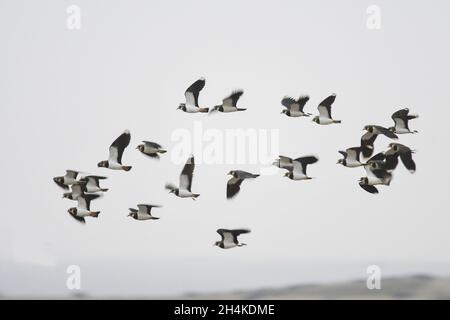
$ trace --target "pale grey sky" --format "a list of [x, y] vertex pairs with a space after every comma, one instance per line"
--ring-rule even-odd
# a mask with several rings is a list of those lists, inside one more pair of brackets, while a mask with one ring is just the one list
[[[447, 207], [449, 173], [446, 167], [450, 92], [448, 85], [450, 47], [448, 41], [450, 3], [446, 1], [218, 1], [46, 1], [0, 0], [0, 129], [4, 140], [0, 164], [3, 170], [0, 235], [0, 260], [4, 266], [30, 265], [49, 266], [64, 271], [66, 264], [81, 264], [86, 261], [112, 272], [119, 272], [110, 261], [121, 261], [131, 271], [120, 273], [126, 288], [127, 273], [131, 278], [133, 261], [145, 261], [161, 268], [153, 270], [175, 280], [193, 276], [199, 269], [207, 280], [171, 286], [170, 292], [194, 291], [214, 287], [214, 279], [232, 287], [273, 285], [311, 279], [283, 269], [291, 263], [319, 266], [354, 261], [362, 265], [400, 262], [408, 273], [408, 261], [422, 266], [417, 271], [434, 273], [450, 262], [450, 218]], [[170, 150], [172, 131], [182, 128], [192, 130], [194, 120], [202, 120], [204, 128], [230, 129], [235, 128], [280, 129], [280, 154], [296, 157], [315, 153], [321, 160], [307, 170], [317, 180], [293, 182], [278, 175], [264, 176], [243, 185], [242, 192], [232, 201], [225, 200], [226, 174], [231, 168], [257, 172], [258, 165], [197, 165], [192, 189], [202, 195], [197, 201], [175, 198], [164, 190], [165, 182], [177, 182], [181, 166], [170, 162], [170, 151], [158, 163], [145, 157], [134, 148], [142, 140], [157, 141]], [[392, 125], [391, 113], [404, 106], [421, 116], [410, 124], [420, 134], [401, 137], [399, 142], [416, 149], [417, 171], [413, 176], [400, 165], [390, 188], [381, 188], [378, 197], [364, 192], [356, 183], [365, 171], [337, 166], [338, 150], [358, 145], [364, 124]], [[53, 182], [52, 177], [63, 174], [66, 168], [109, 176], [104, 185], [111, 190], [91, 206], [102, 211], [98, 219], [89, 219], [84, 227], [72, 220], [66, 211], [74, 203], [61, 198], [62, 192]], [[207, 84], [200, 97], [203, 106], [213, 106], [237, 87], [246, 91], [239, 103], [249, 110], [239, 114], [222, 114], [212, 117], [175, 111], [187, 86], [203, 75]], [[341, 125], [318, 126], [308, 119], [288, 118], [280, 114], [282, 96], [308, 94], [312, 97], [304, 110], [317, 114], [316, 105], [332, 92], [338, 95], [332, 111], [335, 118], [344, 120]], [[131, 146], [124, 153], [124, 163], [134, 166], [130, 172], [116, 172], [96, 167], [97, 162], [107, 158], [109, 145], [125, 129], [131, 130]], [[26, 282], [16, 267], [0, 269], [0, 293], [39, 293], [37, 270]], [[225, 251], [213, 246], [217, 228], [251, 227], [252, 233], [244, 236], [248, 247]], [[143, 202], [164, 205], [158, 213], [162, 220], [139, 222], [126, 218], [128, 208]], [[81, 7], [81, 30], [71, 31], [66, 28], [66, 8], [73, 3]], [[381, 30], [366, 29], [366, 8], [374, 3], [381, 8]], [[64, 293], [65, 274], [57, 274], [52, 280], [54, 292]], [[268, 265], [248, 283], [242, 278], [259, 263]], [[164, 282], [150, 283], [143, 293], [164, 292]], [[376, 143], [377, 152], [385, 149], [390, 141], [382, 136]], [[316, 273], [314, 279], [333, 280], [333, 275]], [[272, 274], [285, 273], [282, 281], [269, 281]], [[348, 272], [347, 276], [364, 276], [364, 270]], [[182, 261], [189, 261], [190, 268], [183, 268]], [[101, 280], [92, 291], [102, 288]], [[163, 267], [175, 260], [170, 269]], [[235, 266], [227, 273], [228, 264]]]

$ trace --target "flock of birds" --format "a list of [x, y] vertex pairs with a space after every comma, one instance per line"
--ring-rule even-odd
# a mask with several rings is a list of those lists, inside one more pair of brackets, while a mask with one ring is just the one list
[[[363, 167], [367, 176], [359, 178], [359, 186], [366, 191], [374, 194], [379, 192], [376, 186], [381, 185], [389, 186], [392, 179], [392, 172], [396, 169], [400, 158], [405, 167], [413, 174], [417, 168], [411, 154], [415, 152], [405, 145], [397, 143], [389, 143], [387, 151], [380, 152], [373, 156], [374, 150], [374, 142], [380, 134], [392, 139], [398, 139], [399, 134], [413, 134], [418, 132], [409, 128], [409, 121], [418, 117], [409, 113], [409, 109], [405, 108], [397, 111], [392, 116], [394, 126], [387, 128], [377, 125], [366, 125], [364, 129], [365, 133], [361, 138], [360, 146], [350, 148], [339, 152], [344, 157], [336, 162], [348, 168]], [[62, 188], [71, 191], [63, 193], [63, 197], [77, 202], [77, 206], [68, 209], [68, 213], [79, 222], [85, 223], [85, 217], [98, 217], [100, 211], [93, 211], [90, 207], [91, 201], [99, 197], [109, 190], [101, 187], [101, 181], [107, 177], [95, 175], [85, 175], [78, 171], [67, 170], [65, 175], [53, 178], [54, 182]], [[243, 93], [243, 90], [236, 91], [222, 101], [222, 105], [217, 105], [210, 109], [199, 106], [199, 95], [205, 84], [205, 79], [201, 78], [188, 87], [185, 93], [185, 103], [181, 103], [178, 109], [188, 113], [208, 113], [221, 112], [225, 113], [243, 111], [247, 110], [236, 105]], [[315, 156], [305, 156], [294, 159], [284, 156], [280, 156], [272, 164], [287, 171], [284, 176], [292, 180], [308, 180], [312, 178], [307, 175], [307, 166], [316, 163], [319, 159]], [[129, 171], [133, 167], [122, 164], [122, 157], [131, 140], [130, 132], [126, 130], [109, 146], [109, 159], [98, 162], [98, 167], [118, 170]], [[200, 194], [191, 191], [195, 165], [194, 156], [190, 155], [181, 172], [178, 187], [174, 184], [166, 184], [165, 188], [178, 197], [196, 199]], [[296, 100], [290, 97], [284, 97], [281, 102], [284, 108], [281, 113], [289, 117], [309, 117], [313, 115], [305, 112], [304, 107], [309, 100], [309, 96], [301, 96]], [[228, 173], [232, 177], [227, 181], [226, 196], [229, 200], [239, 193], [241, 185], [244, 180], [257, 178], [259, 175], [240, 170], [233, 170]], [[246, 244], [238, 242], [238, 236], [250, 232], [250, 229], [218, 229], [217, 232], [222, 238], [214, 244], [223, 249], [243, 246]], [[331, 115], [331, 109], [336, 97], [335, 93], [324, 99], [318, 106], [319, 115], [313, 117], [312, 121], [320, 125], [340, 124], [341, 120], [334, 120]], [[161, 206], [150, 204], [138, 204], [137, 208], [130, 208], [129, 216], [137, 220], [155, 220], [160, 219], [152, 215], [152, 209]], [[135, 148], [148, 157], [159, 159], [160, 155], [167, 152], [161, 145], [150, 141], [144, 141]], [[363, 161], [362, 157], [370, 159]]]

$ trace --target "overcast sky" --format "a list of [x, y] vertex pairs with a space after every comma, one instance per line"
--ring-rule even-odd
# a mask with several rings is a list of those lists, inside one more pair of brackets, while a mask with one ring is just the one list
[[[116, 272], [113, 260], [128, 265], [121, 275], [125, 288], [127, 273], [131, 277], [133, 261], [146, 261], [158, 267], [165, 277], [177, 279], [205, 275], [189, 284], [173, 284], [172, 292], [211, 288], [215, 281], [235, 287], [242, 285], [261, 286], [297, 282], [296, 269], [282, 269], [291, 263], [317, 265], [357, 261], [362, 265], [390, 263], [423, 263], [428, 266], [416, 271], [431, 274], [450, 261], [450, 216], [448, 212], [448, 125], [450, 93], [448, 83], [450, 47], [448, 41], [450, 3], [446, 1], [203, 1], [46, 1], [0, 0], [0, 126], [3, 148], [0, 165], [3, 169], [0, 234], [0, 261], [5, 265], [64, 267], [89, 261], [103, 271]], [[193, 132], [195, 120], [202, 121], [203, 129], [279, 129], [279, 153], [294, 157], [315, 153], [321, 160], [307, 169], [314, 181], [289, 181], [281, 172], [244, 183], [240, 194], [230, 202], [225, 197], [227, 172], [235, 168], [258, 173], [259, 164], [196, 165], [192, 191], [202, 194], [197, 201], [176, 198], [163, 189], [166, 182], [176, 182], [183, 165], [172, 162], [173, 132], [182, 128]], [[377, 197], [363, 191], [356, 183], [365, 171], [337, 166], [338, 150], [358, 145], [364, 124], [392, 125], [391, 114], [404, 106], [421, 116], [410, 124], [420, 134], [401, 136], [400, 142], [416, 150], [417, 172], [412, 175], [400, 164], [390, 188], [382, 187]], [[102, 211], [98, 219], [88, 219], [84, 227], [69, 217], [67, 209], [75, 204], [62, 197], [62, 192], [51, 179], [70, 168], [110, 177], [103, 184], [111, 190], [91, 206]], [[213, 107], [234, 89], [245, 89], [239, 104], [249, 110], [238, 114], [188, 114], [175, 110], [184, 97], [184, 90], [199, 77], [206, 77], [206, 85], [199, 98], [202, 106]], [[317, 114], [317, 104], [332, 92], [337, 94], [332, 116], [343, 121], [341, 125], [319, 126], [305, 118], [289, 118], [280, 114], [282, 96], [308, 94], [311, 98], [304, 110]], [[108, 158], [108, 146], [125, 128], [131, 130], [131, 143], [122, 160], [134, 168], [129, 172], [118, 172], [96, 167], [98, 162]], [[40, 293], [33, 283], [40, 278], [38, 270], [25, 282], [20, 273], [0, 268], [0, 293]], [[252, 228], [252, 233], [241, 238], [249, 246], [227, 251], [212, 246], [217, 239], [216, 228]], [[155, 212], [160, 221], [135, 221], [127, 217], [128, 209], [139, 203], [153, 203], [165, 206]], [[144, 156], [134, 148], [143, 140], [157, 141], [169, 150], [158, 162]], [[81, 8], [81, 30], [68, 30], [66, 8], [73, 3]], [[381, 30], [368, 30], [366, 7], [374, 4], [381, 9]], [[256, 271], [252, 284], [245, 282], [245, 274], [257, 264], [274, 266]], [[164, 282], [149, 283], [147, 293], [164, 292]], [[376, 143], [376, 151], [385, 150], [390, 140], [381, 136]], [[168, 261], [190, 261], [190, 268], [174, 265], [165, 269]], [[271, 274], [286, 273], [279, 283], [270, 282]], [[315, 279], [334, 279], [330, 274], [315, 274]], [[364, 269], [348, 275], [364, 277]], [[63, 292], [64, 280], [53, 287]], [[228, 274], [227, 264], [234, 267]]]

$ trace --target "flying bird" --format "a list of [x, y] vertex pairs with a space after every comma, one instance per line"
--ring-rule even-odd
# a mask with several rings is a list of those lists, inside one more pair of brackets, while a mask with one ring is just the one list
[[229, 249], [235, 247], [241, 247], [247, 245], [244, 243], [240, 243], [238, 240], [238, 236], [242, 234], [250, 233], [250, 229], [218, 229], [217, 232], [221, 237], [221, 241], [217, 241], [214, 245], [219, 247], [223, 249]]
[[189, 86], [185, 92], [185, 97], [186, 103], [181, 103], [178, 108], [178, 109], [188, 113], [195, 113], [199, 112], [204, 113], [208, 113], [209, 109], [210, 108], [203, 108], [199, 107], [198, 100], [199, 95], [200, 91], [204, 88], [205, 84], [206, 83], [204, 78], [201, 78], [195, 82], [190, 86]]
[[398, 161], [399, 156], [406, 169], [408, 169], [413, 174], [416, 170], [416, 165], [412, 157], [412, 155], [415, 151], [404, 145], [397, 143], [389, 143], [389, 149], [385, 152], [386, 162], [386, 166], [387, 170], [393, 170], [397, 167]]
[[283, 176], [287, 177], [292, 180], [308, 180], [312, 179], [311, 177], [307, 176], [306, 170], [308, 165], [316, 163], [318, 160], [318, 158], [314, 156], [307, 156], [305, 157], [301, 157], [293, 160], [292, 162], [293, 168]]
[[191, 192], [192, 181], [193, 177], [193, 173], [195, 166], [194, 160], [194, 156], [192, 154], [187, 161], [180, 175], [179, 188], [171, 184], [166, 184], [166, 189], [171, 191], [168, 193], [173, 193], [177, 196], [183, 198], [191, 198], [194, 200], [201, 194], [196, 194]]
[[151, 212], [152, 208], [158, 208], [162, 207], [158, 205], [143, 204], [139, 204], [137, 205], [138, 209], [130, 208], [130, 212], [128, 216], [130, 216], [136, 220], [158, 220], [159, 218], [160, 217], [155, 217], [151, 215]]
[[126, 166], [122, 165], [122, 158], [125, 148], [129, 145], [131, 137], [129, 129], [127, 130], [119, 136], [111, 145], [109, 149], [109, 159], [98, 163], [98, 167], [103, 167], [115, 170], [122, 170], [127, 171], [131, 170], [132, 166]]
[[229, 96], [223, 99], [222, 103], [223, 104], [214, 106], [214, 108], [210, 111], [212, 112], [217, 111], [226, 113], [240, 111], [244, 111], [247, 109], [237, 107], [237, 103], [240, 97], [241, 97], [243, 93], [242, 89], [234, 92]]
[[346, 167], [352, 168], [362, 166], [364, 165], [360, 160], [361, 147], [353, 147], [351, 148], [346, 149], [346, 151], [338, 151], [339, 153], [343, 155], [344, 158], [338, 160], [337, 164], [341, 164]]
[[251, 179], [259, 177], [259, 174], [253, 174], [245, 171], [239, 170], [234, 170], [227, 173], [233, 177], [227, 182], [227, 198], [229, 199], [234, 197], [240, 190], [240, 186], [245, 179]]
[[143, 141], [142, 140], [143, 144], [138, 145], [136, 149], [137, 149], [144, 154], [150, 157], [155, 158], [159, 158], [159, 154], [163, 154], [167, 152], [167, 151], [162, 148], [162, 146], [154, 142], [147, 141]]
[[90, 205], [91, 201], [99, 197], [99, 195], [93, 194], [86, 194], [79, 196], [77, 199], [78, 203], [77, 207], [75, 207], [68, 209], [68, 213], [74, 218], [78, 221], [82, 223], [85, 223], [85, 217], [93, 217], [97, 218], [100, 212], [101, 211], [91, 211], [90, 209]]
[[86, 182], [85, 188], [85, 192], [90, 193], [102, 192], [106, 192], [110, 189], [104, 188], [103, 189], [100, 185], [100, 180], [104, 180], [108, 178], [107, 177], [101, 176], [91, 175], [88, 175], [79, 180]]
[[57, 185], [66, 190], [68, 190], [70, 185], [71, 185], [77, 182], [77, 178], [80, 173], [80, 172], [73, 170], [66, 170], [66, 174], [63, 176], [54, 177], [53, 180]]
[[386, 169], [385, 156], [383, 153], [378, 153], [370, 159], [367, 162], [364, 166], [365, 172], [366, 170], [367, 177], [361, 177], [359, 180], [359, 184], [361, 188], [370, 193], [375, 194], [379, 193], [378, 189], [374, 186], [379, 185], [384, 185], [389, 186], [392, 179], [392, 174]]
[[362, 153], [365, 158], [369, 157], [373, 154], [374, 148], [374, 143], [377, 137], [381, 134], [389, 138], [394, 139], [398, 139], [397, 135], [386, 128], [376, 125], [366, 125], [363, 130], [367, 131], [361, 138], [361, 145]]
[[339, 123], [343, 122], [340, 120], [336, 120], [332, 119], [331, 112], [331, 108], [336, 98], [336, 94], [332, 94], [322, 101], [318, 106], [319, 116], [315, 116], [312, 121], [317, 123], [318, 124], [323, 125], [327, 125], [335, 123]]
[[398, 134], [417, 133], [419, 132], [415, 130], [411, 131], [408, 124], [410, 120], [415, 119], [419, 117], [418, 115], [411, 115], [409, 114], [409, 110], [408, 108], [404, 108], [404, 109], [399, 110], [392, 114], [392, 118], [395, 124], [395, 126], [389, 128], [390, 131], [395, 133]]
[[309, 117], [313, 114], [307, 113], [306, 114], [303, 110], [305, 105], [309, 100], [309, 96], [300, 96], [297, 101], [294, 98], [285, 96], [282, 100], [281, 103], [287, 109], [283, 109], [281, 113], [286, 115], [290, 117], [298, 117], [305, 116]]

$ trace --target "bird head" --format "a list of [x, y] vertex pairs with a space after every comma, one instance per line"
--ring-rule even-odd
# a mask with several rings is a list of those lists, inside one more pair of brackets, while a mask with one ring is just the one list
[[287, 110], [285, 109], [284, 108], [281, 112], [281, 114], [286, 114], [287, 116]]
[[68, 209], [68, 213], [72, 215], [76, 215], [77, 213], [77, 208], [73, 207], [73, 208]]
[[142, 152], [144, 151], [144, 145], [142, 144], [139, 145], [135, 148]]
[[316, 116], [312, 119], [313, 122], [318, 123], [319, 123], [319, 118], [320, 117]]
[[286, 172], [284, 175], [284, 177], [290, 177], [291, 172]]
[[344, 159], [339, 159], [337, 162], [337, 164], [341, 164], [344, 165]]
[[390, 143], [389, 146], [390, 149], [394, 151], [398, 151], [399, 149], [398, 145], [395, 143]]
[[271, 164], [277, 167], [280, 167], [280, 159], [277, 159]]
[[104, 160], [106, 161], [103, 161], [99, 162], [97, 166], [100, 167], [108, 167], [108, 161]]
[[213, 111], [219, 111], [221, 107], [221, 105], [217, 105], [213, 107], [212, 110]]
[[388, 130], [393, 133], [395, 133], [395, 127], [389, 127]]
[[230, 175], [234, 176], [235, 175], [235, 171], [233, 170], [231, 171], [229, 171], [227, 175]]
[[365, 125], [367, 126], [364, 126], [363, 130], [365, 130], [371, 133], [373, 132], [373, 127], [369, 125]]
[[62, 177], [55, 177], [53, 178], [54, 182], [59, 183], [63, 183], [64, 182], [64, 178]]
[[133, 212], [129, 212], [128, 217], [133, 217]]
[[180, 103], [177, 109], [178, 110], [185, 110], [186, 106], [185, 103]]
[[63, 198], [73, 199], [72, 194], [73, 193], [67, 192], [69, 193], [64, 193], [63, 196]]
[[214, 246], [216, 246], [220, 247], [221, 242], [220, 241], [216, 241], [214, 244]]

